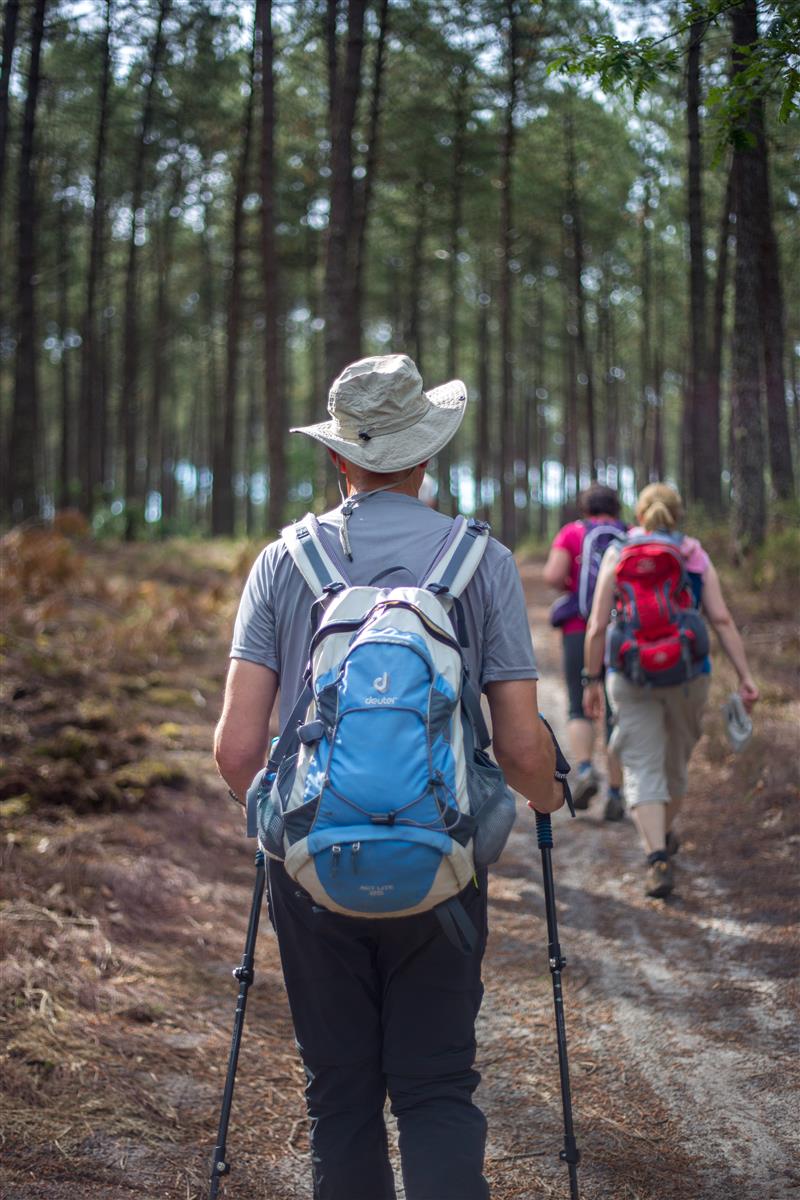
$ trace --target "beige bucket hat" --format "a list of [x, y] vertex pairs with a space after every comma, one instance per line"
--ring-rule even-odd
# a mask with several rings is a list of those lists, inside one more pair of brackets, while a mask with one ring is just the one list
[[416, 365], [407, 355], [394, 354], [364, 358], [347, 366], [332, 384], [328, 401], [329, 421], [290, 429], [310, 436], [354, 463], [370, 471], [388, 473], [415, 466], [434, 456], [455, 434], [464, 416], [468, 393], [463, 382], [455, 380], [426, 392]]

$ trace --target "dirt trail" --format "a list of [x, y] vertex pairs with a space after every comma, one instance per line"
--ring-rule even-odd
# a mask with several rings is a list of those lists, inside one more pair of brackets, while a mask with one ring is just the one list
[[[641, 855], [631, 823], [603, 824], [600, 798], [576, 820], [556, 818], [554, 859], [565, 972], [566, 1011], [584, 1200], [787, 1200], [800, 1195], [796, 1150], [797, 957], [793, 869], [800, 833], [786, 822], [789, 805], [744, 785], [753, 760], [728, 761], [706, 738], [698, 754], [675, 895], [666, 903], [643, 897]], [[4, 1114], [3, 1200], [190, 1200], [202, 1196], [227, 1056], [236, 989], [229, 973], [240, 957], [252, 883], [252, 859], [207, 759], [213, 711], [184, 726], [180, 754], [201, 785], [191, 793], [162, 792], [153, 809], [41, 825], [8, 862], [22, 881], [40, 861], [42, 901], [21, 899], [5, 911], [10, 924], [30, 930], [29, 943], [42, 951], [20, 984], [25, 1002], [40, 1008], [37, 1036], [17, 1033], [8, 1061], [18, 1102]], [[532, 814], [523, 811], [491, 883], [491, 933], [479, 1030], [480, 1101], [490, 1121], [487, 1169], [494, 1200], [568, 1197], [566, 1172], [557, 1159], [563, 1133], [539, 861]], [[233, 1200], [310, 1200], [301, 1071], [293, 1046], [274, 938], [265, 919], [259, 944], [229, 1141], [233, 1172], [221, 1193]], [[542, 677], [541, 708], [563, 729], [564, 696], [558, 669], [559, 639], [546, 625], [546, 592], [533, 566], [523, 568]], [[76, 982], [74, 1011], [54, 991], [59, 964], [96, 979], [84, 1000]], [[86, 893], [86, 916], [52, 915], [65, 879], [69, 890]], [[208, 661], [190, 668], [221, 684], [226, 628]], [[791, 727], [782, 714], [767, 730], [777, 754], [791, 746]], [[54, 950], [47, 938], [58, 920], [60, 941]], [[41, 1114], [35, 1130], [24, 1112]]]

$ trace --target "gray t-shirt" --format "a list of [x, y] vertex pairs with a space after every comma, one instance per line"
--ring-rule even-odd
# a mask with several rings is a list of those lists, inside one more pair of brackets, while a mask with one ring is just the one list
[[[231, 657], [267, 666], [277, 673], [281, 685], [280, 722], [283, 726], [291, 712], [309, 658], [313, 594], [294, 564], [282, 539], [264, 548], [254, 563], [242, 595], [234, 630]], [[452, 519], [431, 509], [414, 497], [392, 492], [383, 492], [367, 496], [355, 509], [347, 524], [354, 561], [344, 563], [348, 579], [354, 585], [411, 586], [420, 583], [442, 548], [452, 527]], [[520, 577], [510, 551], [492, 537], [478, 569], [462, 596], [469, 646], [463, 651], [469, 675], [483, 690], [489, 682], [538, 678]], [[318, 518], [328, 552], [342, 558], [339, 536], [342, 518], [339, 508]]]

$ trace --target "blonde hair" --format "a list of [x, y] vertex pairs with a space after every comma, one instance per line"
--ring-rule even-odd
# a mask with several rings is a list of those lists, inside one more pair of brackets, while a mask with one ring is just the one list
[[683, 502], [677, 490], [665, 483], [652, 483], [642, 490], [637, 500], [635, 512], [638, 523], [648, 532], [664, 529], [670, 531], [674, 530], [683, 516]]

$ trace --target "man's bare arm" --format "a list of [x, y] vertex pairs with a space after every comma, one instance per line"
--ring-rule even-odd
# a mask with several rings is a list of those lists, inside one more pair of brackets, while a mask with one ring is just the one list
[[564, 801], [561, 787], [557, 789], [554, 781], [555, 753], [550, 735], [538, 715], [537, 687], [535, 680], [513, 680], [489, 683], [486, 688], [492, 722], [494, 754], [510, 786], [529, 801], [530, 806], [541, 812], [552, 812], [562, 806]]
[[252, 779], [266, 763], [270, 718], [278, 689], [278, 675], [269, 668], [240, 659], [233, 659], [230, 663], [226, 684], [223, 711], [215, 732], [214, 755], [220, 774], [242, 803]]

